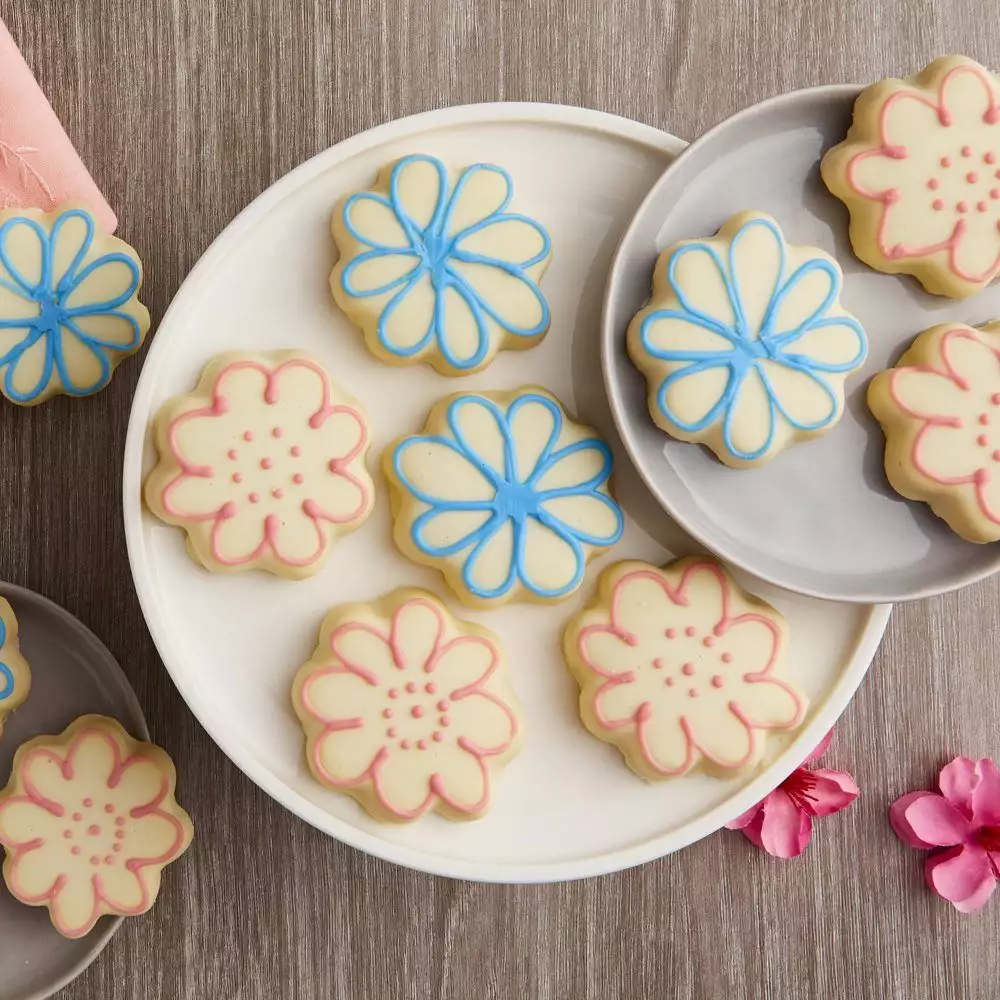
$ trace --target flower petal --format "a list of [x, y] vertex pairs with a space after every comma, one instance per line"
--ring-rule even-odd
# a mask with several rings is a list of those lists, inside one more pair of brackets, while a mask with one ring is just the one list
[[180, 516], [196, 518], [209, 517], [217, 513], [230, 498], [232, 491], [231, 483], [222, 476], [201, 476], [181, 475], [170, 483], [163, 491], [162, 501], [168, 512]]
[[948, 113], [953, 125], [961, 129], [981, 129], [986, 116], [995, 109], [998, 100], [987, 75], [980, 67], [962, 66], [955, 69], [946, 76], [941, 92], [941, 105]]
[[489, 776], [482, 760], [473, 753], [458, 747], [449, 747], [441, 750], [435, 757], [434, 764], [435, 770], [432, 786], [435, 792], [451, 807], [463, 812], [480, 812], [489, 802]]
[[[368, 507], [369, 493], [353, 475], [326, 470], [322, 476], [309, 487], [309, 498], [300, 504], [295, 496], [286, 496], [286, 507], [282, 512], [282, 529], [278, 532], [279, 546], [283, 552], [292, 550], [282, 545], [281, 541], [285, 528], [294, 528], [302, 537], [300, 546], [296, 546], [296, 550], [309, 551], [306, 547], [311, 543], [314, 550], [325, 546], [325, 542], [317, 538], [317, 528], [310, 524], [313, 518], [338, 524], [347, 524], [360, 518]], [[363, 462], [359, 471], [363, 474]]]
[[497, 165], [479, 163], [472, 166], [463, 171], [456, 183], [447, 210], [446, 231], [451, 234], [458, 234], [478, 225], [505, 209], [511, 199], [512, 185], [509, 175]]
[[440, 220], [443, 214], [448, 185], [446, 172], [442, 162], [432, 157], [417, 154], [404, 157], [394, 166], [390, 178], [390, 198], [401, 220], [423, 230]]
[[971, 912], [979, 908], [985, 903], [996, 884], [996, 879], [986, 851], [977, 845], [958, 846], [930, 855], [925, 864], [925, 873], [928, 885], [943, 898], [951, 902], [962, 912]]
[[738, 688], [731, 701], [733, 711], [746, 720], [748, 725], [759, 728], [784, 728], [794, 725], [801, 719], [804, 709], [803, 701], [785, 683], [770, 677], [762, 677], [754, 680], [746, 679]]
[[448, 700], [464, 693], [465, 689], [483, 682], [500, 661], [500, 654], [495, 645], [483, 636], [461, 636], [451, 641], [440, 649], [437, 657], [430, 666], [428, 673], [432, 675], [442, 696]]
[[540, 225], [532, 220], [517, 215], [499, 215], [458, 237], [455, 243], [456, 251], [467, 257], [472, 256], [483, 257], [523, 267], [533, 265], [547, 256], [550, 248], [549, 238]]
[[725, 445], [735, 456], [747, 460], [757, 459], [769, 449], [773, 438], [774, 406], [755, 367], [747, 371], [739, 385], [732, 403], [727, 410], [724, 422], [723, 434]]
[[694, 748], [678, 717], [664, 711], [662, 702], [658, 709], [646, 712], [641, 711], [637, 730], [639, 746], [646, 761], [657, 770], [666, 773], [680, 774], [689, 769], [695, 761]]
[[901, 826], [909, 831], [924, 844], [936, 846], [951, 846], [965, 843], [972, 833], [972, 828], [968, 819], [945, 798], [932, 793], [908, 797], [909, 801], [896, 814]]
[[424, 670], [438, 649], [444, 629], [444, 621], [440, 611], [424, 598], [414, 598], [398, 608], [394, 616], [390, 641], [394, 652], [394, 658], [404, 670], [415, 672]]
[[334, 629], [330, 636], [329, 645], [334, 656], [353, 670], [383, 686], [390, 686], [399, 680], [401, 669], [395, 662], [388, 636], [370, 626], [352, 622], [347, 622]]
[[690, 364], [672, 373], [661, 383], [657, 395], [657, 401], [661, 410], [668, 419], [684, 431], [696, 433], [706, 428], [716, 420], [721, 412], [731, 380], [735, 377], [727, 363]]
[[98, 886], [101, 897], [117, 912], [129, 915], [137, 915], [150, 907], [153, 902], [136, 872], [122, 864], [111, 867], [103, 866], [97, 876]]
[[453, 510], [446, 508], [433, 508], [418, 516], [412, 527], [412, 536], [416, 546], [431, 556], [444, 557], [454, 555], [473, 545], [485, 535], [482, 529], [494, 518], [491, 510]]
[[419, 273], [423, 273], [423, 266], [418, 255], [410, 252], [395, 252], [387, 250], [376, 250], [363, 253], [351, 259], [342, 273], [341, 282], [348, 294], [360, 298], [386, 295], [400, 288]]
[[804, 759], [803, 764], [809, 763], [813, 762], [822, 756], [828, 749], [833, 737], [833, 730], [831, 729], [826, 734], [814, 750]]
[[44, 245], [47, 241], [47, 236], [41, 226], [33, 220], [19, 216], [7, 220], [0, 228], [0, 264], [2, 264], [2, 276], [9, 280], [16, 286], [27, 292], [33, 291], [42, 284], [44, 255]]
[[500, 596], [509, 590], [516, 576], [515, 531], [513, 522], [508, 518], [494, 516], [465, 562], [462, 573], [463, 581], [468, 589], [475, 595], [487, 599]]
[[83, 875], [68, 880], [54, 897], [50, 905], [50, 910], [53, 920], [59, 931], [64, 937], [75, 938], [82, 937], [92, 929], [100, 914], [99, 904], [91, 878]]
[[485, 463], [500, 478], [509, 478], [507, 450], [508, 446], [506, 422], [498, 406], [490, 400], [482, 397], [470, 395], [460, 397], [453, 402], [448, 410], [448, 424], [463, 454], [472, 457], [475, 464]]
[[969, 430], [945, 425], [928, 425], [919, 433], [914, 450], [917, 468], [927, 476], [939, 482], [952, 483], [969, 481], [978, 469], [983, 467], [984, 461], [971, 445]]
[[109, 360], [103, 348], [91, 346], [68, 329], [62, 326], [55, 336], [59, 338], [56, 350], [56, 363], [61, 382], [70, 394], [88, 394], [98, 390], [109, 380], [112, 370]]
[[[562, 415], [556, 403], [546, 397], [532, 394], [518, 397], [511, 405], [507, 414], [507, 423], [510, 440], [513, 450], [514, 466], [508, 477], [512, 482], [528, 482], [539, 469], [540, 461], [544, 463], [557, 443], [563, 424]], [[556, 475], [570, 475], [568, 467]], [[585, 477], [588, 469], [579, 471]], [[575, 480], [572, 486], [586, 480]], [[541, 488], [535, 483], [535, 489]]]
[[845, 772], [827, 769], [817, 769], [810, 772], [815, 783], [810, 790], [812, 813], [816, 816], [826, 816], [839, 811], [852, 804], [859, 794], [859, 789], [853, 777]]
[[474, 296], [463, 286], [451, 283], [439, 292], [438, 309], [436, 328], [439, 349], [449, 364], [459, 368], [473, 368], [485, 358], [491, 344], [486, 326], [486, 318]]
[[240, 565], [257, 557], [261, 552], [265, 541], [266, 515], [258, 513], [252, 505], [247, 504], [236, 507], [232, 514], [216, 521], [213, 528], [211, 546], [214, 558], [223, 565]]
[[657, 310], [649, 315], [642, 324], [641, 341], [646, 350], [655, 357], [665, 360], [688, 361], [698, 361], [718, 355], [734, 355], [734, 345], [732, 340], [692, 317], [676, 310]]
[[784, 242], [777, 227], [770, 219], [756, 218], [745, 223], [732, 239], [729, 248], [729, 267], [736, 298], [741, 310], [746, 336], [753, 341], [759, 338], [765, 320], [784, 273]]
[[98, 258], [77, 272], [72, 290], [62, 298], [62, 306], [72, 314], [89, 315], [102, 313], [119, 307], [127, 302], [137, 291], [140, 278], [139, 266], [129, 257], [120, 253], [112, 253]]
[[492, 502], [496, 492], [495, 488], [468, 456], [456, 444], [444, 438], [415, 436], [403, 440], [397, 447], [394, 456], [394, 469], [402, 485], [418, 499], [430, 505], [445, 505], [450, 504], [473, 505]]
[[867, 353], [867, 343], [859, 324], [846, 317], [833, 316], [827, 319], [818, 321], [805, 329], [803, 333], [782, 342], [780, 360], [818, 370], [837, 373], [851, 371], [862, 363]]
[[760, 831], [760, 844], [772, 856], [784, 859], [789, 859], [799, 856], [809, 843], [812, 833], [812, 824], [810, 816], [805, 812], [798, 809], [794, 802], [779, 788], [766, 799], [763, 805], [763, 819]]
[[695, 744], [709, 760], [723, 767], [740, 767], [754, 759], [756, 749], [750, 728], [731, 711], [713, 712], [700, 716], [695, 709], [685, 714], [690, 730], [691, 737]]
[[67, 320], [66, 326], [73, 335], [89, 343], [94, 348], [102, 347], [126, 352], [134, 350], [141, 341], [142, 330], [138, 319], [133, 312], [124, 308], [92, 315], [80, 315]]
[[4, 377], [5, 390], [12, 398], [23, 401], [32, 399], [44, 390], [51, 380], [54, 368], [54, 357], [47, 337], [43, 336], [22, 350], [8, 365]]
[[[597, 692], [594, 699], [594, 712], [599, 722], [609, 728], [635, 720], [640, 707], [649, 704], [642, 686], [629, 679], [603, 685]], [[676, 727], [676, 718], [673, 723]]]
[[594, 546], [609, 546], [615, 543], [623, 531], [623, 520], [620, 509], [610, 497], [601, 493], [548, 498], [540, 506], [544, 512], [559, 521], [563, 531], [574, 534], [581, 541]]
[[[325, 723], [339, 724], [361, 719], [377, 725], [385, 703], [386, 689], [384, 685], [370, 683], [362, 673], [337, 667], [320, 670], [308, 677], [302, 686], [300, 698], [303, 707], [311, 714]], [[358, 666], [374, 675], [388, 674], [388, 683], [399, 682], [401, 678], [387, 673], [392, 667], [378, 666], [369, 670], [370, 660]], [[358, 637], [366, 633], [357, 632]]]
[[520, 336], [537, 336], [547, 329], [549, 322], [549, 308], [536, 283], [528, 277], [498, 266], [464, 260], [458, 257], [451, 257], [448, 266], [450, 276], [493, 320], [509, 333]]
[[449, 710], [453, 730], [479, 753], [498, 753], [507, 749], [514, 735], [515, 727], [512, 717], [499, 702], [481, 693], [473, 692], [451, 702]]
[[378, 324], [378, 342], [391, 354], [402, 357], [409, 357], [419, 353], [429, 344], [435, 332], [437, 297], [428, 271], [421, 271], [418, 276], [416, 272], [392, 297], [386, 304], [379, 317]]
[[836, 300], [841, 286], [841, 278], [836, 264], [822, 257], [812, 257], [797, 267], [784, 283], [772, 303], [767, 325], [770, 338], [780, 339], [785, 335], [802, 330], [825, 315]]
[[162, 799], [169, 786], [161, 762], [140, 754], [129, 758], [123, 765], [115, 785], [115, 799], [129, 810], [145, 807]]
[[[899, 92], [887, 105], [881, 119], [885, 144], [889, 146], [901, 146], [907, 148], [908, 157], [919, 154], [920, 150], [928, 145], [927, 138], [938, 133], [941, 125], [937, 110], [934, 105], [915, 92], [903, 90]], [[898, 165], [898, 158], [894, 158]]]
[[[945, 335], [941, 343], [941, 353], [948, 365], [968, 386], [972, 393], [981, 392], [988, 396], [995, 390], [997, 381], [1000, 377], [1000, 352], [980, 340], [976, 334], [961, 330]], [[968, 399], [967, 391], [964, 395]]]
[[972, 793], [972, 806], [974, 822], [980, 826], [1000, 826], [1000, 772], [992, 760], [983, 757], [978, 763], [979, 780]]
[[48, 841], [56, 839], [61, 835], [64, 825], [60, 818], [36, 802], [25, 796], [17, 796], [0, 802], [0, 842], [9, 846], [28, 843], [38, 838]]
[[62, 213], [54, 222], [49, 235], [50, 273], [48, 281], [49, 287], [54, 289], [66, 282], [67, 286], [74, 281], [83, 260], [92, 247], [95, 228], [92, 217], [85, 211], [71, 210]]
[[[308, 510], [317, 516], [309, 516], [304, 509], [305, 505], [295, 505], [275, 516], [274, 527], [269, 537], [277, 558], [282, 562], [291, 565], [310, 565], [320, 558], [327, 548], [326, 530], [318, 519], [319, 512], [310, 505]], [[360, 490], [342, 476], [330, 476], [329, 482], [346, 484], [344, 492], [337, 495], [350, 501], [356, 507]], [[333, 491], [324, 490], [325, 499], [330, 499]], [[338, 506], [334, 505], [326, 510], [336, 511]]]
[[669, 280], [677, 296], [682, 311], [690, 314], [697, 320], [701, 320], [716, 328], [732, 332], [737, 328], [737, 319], [733, 309], [732, 292], [723, 262], [716, 250], [703, 243], [693, 242], [682, 246], [672, 254], [667, 265]]
[[890, 384], [890, 393], [895, 403], [911, 415], [928, 419], [937, 418], [960, 418], [967, 410], [968, 391], [959, 387], [953, 379], [941, 373], [923, 370], [913, 367], [901, 367], [893, 371]]
[[[374, 778], [376, 792], [380, 800], [388, 809], [405, 818], [414, 818], [422, 813], [432, 800], [431, 777], [439, 756], [438, 752], [422, 754], [390, 747], [375, 766]], [[455, 750], [456, 755], [465, 752]]]
[[634, 646], [623, 639], [611, 627], [595, 627], [586, 629], [580, 633], [578, 648], [581, 657], [586, 665], [596, 672], [606, 676], [610, 676], [637, 669], [642, 665], [644, 657]]
[[913, 829], [906, 816], [907, 811], [911, 804], [920, 799], [929, 796], [936, 796], [936, 793], [924, 790], [907, 794], [894, 801], [890, 807], [889, 812], [890, 824], [898, 837], [909, 846], [918, 849], [929, 849], [935, 845], [922, 840]]
[[613, 459], [610, 448], [601, 438], [586, 438], [552, 452], [536, 466], [530, 484], [539, 495], [553, 492], [581, 494], [593, 491], [608, 479], [612, 471]]
[[578, 543], [559, 533], [551, 527], [530, 517], [523, 524], [523, 541], [519, 548], [518, 573], [523, 583], [536, 594], [543, 597], [561, 596], [577, 586], [581, 580], [585, 569], [584, 557]]
[[996, 220], [992, 213], [985, 214], [976, 212], [962, 217], [965, 223], [964, 230], [956, 236], [955, 244], [952, 250], [952, 268], [956, 273], [970, 281], [989, 281], [994, 277], [1000, 264], [1000, 234], [996, 227]]
[[42, 843], [37, 847], [14, 855], [10, 862], [6, 881], [13, 894], [22, 900], [39, 900], [51, 891], [65, 866], [65, 851], [57, 837]]
[[724, 825], [726, 829], [737, 830], [741, 830], [748, 826], [762, 811], [762, 807], [766, 801], [766, 798], [753, 806], [730, 822]]
[[137, 859], [150, 861], [157, 864], [166, 864], [174, 859], [183, 842], [183, 835], [178, 822], [164, 814], [156, 812], [150, 812], [135, 818], [130, 818], [124, 829], [126, 836], [123, 842], [126, 857], [130, 862]]
[[103, 731], [93, 730], [84, 730], [79, 733], [72, 744], [67, 763], [71, 769], [69, 783], [82, 780], [91, 785], [106, 787], [120, 764], [121, 758], [117, 743], [113, 737]]
[[352, 195], [345, 204], [343, 212], [344, 225], [355, 239], [369, 246], [380, 249], [409, 249], [411, 244], [388, 200], [379, 195], [368, 192]]
[[840, 404], [838, 397], [820, 375], [783, 364], [766, 360], [761, 362], [759, 371], [767, 386], [781, 415], [796, 429], [811, 430], [823, 427], [837, 417]]
[[359, 727], [326, 730], [317, 738], [312, 751], [313, 764], [318, 766], [325, 780], [335, 785], [353, 785], [365, 779], [386, 742], [385, 729], [374, 725], [363, 725]]

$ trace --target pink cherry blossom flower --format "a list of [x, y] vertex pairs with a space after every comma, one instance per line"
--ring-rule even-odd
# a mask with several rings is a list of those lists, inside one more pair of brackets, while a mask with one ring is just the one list
[[833, 734], [831, 730], [812, 753], [772, 792], [760, 802], [728, 824], [727, 828], [741, 831], [752, 843], [776, 857], [787, 859], [796, 857], [802, 853], [811, 839], [813, 818], [832, 814], [849, 806], [858, 797], [859, 789], [853, 777], [845, 772], [822, 768], [811, 769], [805, 766], [819, 758], [827, 749]]
[[965, 913], [977, 910], [985, 904], [1000, 878], [1000, 772], [992, 760], [984, 758], [976, 762], [960, 755], [945, 766], [938, 775], [941, 794], [931, 791], [917, 791], [901, 797], [890, 807], [890, 821], [897, 835], [910, 846], [920, 849], [942, 848], [929, 855], [925, 864], [926, 881], [935, 892]]

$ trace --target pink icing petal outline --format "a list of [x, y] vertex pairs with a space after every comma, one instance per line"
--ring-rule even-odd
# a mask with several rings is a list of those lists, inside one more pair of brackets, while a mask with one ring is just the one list
[[[775, 622], [761, 614], [750, 612], [730, 617], [730, 587], [728, 577], [717, 564], [709, 562], [694, 562], [686, 567], [676, 587], [653, 570], [639, 570], [623, 575], [614, 585], [609, 606], [609, 623], [605, 625], [589, 625], [581, 630], [577, 639], [578, 654], [589, 669], [606, 680], [595, 692], [592, 699], [594, 716], [600, 725], [611, 733], [631, 724], [635, 726], [637, 743], [644, 760], [656, 772], [665, 775], [683, 774], [692, 767], [698, 753], [721, 768], [738, 769], [745, 766], [758, 754], [756, 730], [786, 729], [798, 725], [804, 714], [804, 707], [800, 696], [789, 684], [771, 676], [781, 644], [780, 630]], [[650, 750], [646, 730], [652, 722], [653, 708], [648, 701], [641, 704], [631, 716], [617, 720], [609, 720], [602, 713], [600, 705], [606, 693], [621, 684], [634, 683], [636, 674], [632, 671], [610, 674], [591, 658], [587, 648], [589, 637], [597, 633], [611, 634], [628, 645], [636, 646], [638, 639], [620, 624], [619, 593], [628, 583], [640, 578], [655, 582], [675, 606], [686, 607], [690, 605], [687, 590], [691, 576], [697, 572], [709, 572], [716, 580], [721, 591], [722, 611], [714, 630], [720, 637], [739, 625], [751, 623], [762, 624], [772, 633], [772, 646], [768, 661], [762, 670], [742, 674], [745, 682], [776, 684], [787, 692], [797, 706], [796, 716], [785, 724], [751, 725], [735, 701], [729, 703], [728, 709], [748, 731], [750, 745], [747, 753], [737, 762], [722, 760], [704, 748], [698, 741], [686, 716], [682, 712], [679, 723], [688, 746], [683, 764], [668, 769], [655, 760]]]
[[904, 402], [897, 384], [901, 373], [916, 372], [941, 376], [949, 380], [962, 392], [970, 392], [969, 382], [955, 369], [948, 353], [952, 340], [957, 338], [969, 340], [984, 347], [995, 355], [1000, 363], [1000, 351], [980, 339], [971, 329], [954, 328], [946, 331], [940, 338], [938, 348], [941, 365], [940, 369], [931, 364], [898, 367], [890, 370], [889, 379], [889, 394], [897, 408], [908, 416], [923, 423], [914, 438], [911, 450], [911, 462], [916, 469], [930, 481], [946, 486], [957, 486], [974, 484], [976, 500], [983, 515], [994, 523], [1000, 524], [1000, 512], [993, 511], [988, 502], [985, 487], [990, 481], [991, 471], [984, 467], [969, 475], [948, 477], [934, 474], [922, 458], [924, 439], [931, 428], [942, 426], [956, 428], [961, 426], [961, 419], [942, 415], [929, 415], [915, 410]]
[[[79, 938], [89, 933], [101, 916], [108, 912], [125, 916], [137, 916], [149, 910], [152, 904], [149, 889], [141, 874], [143, 868], [151, 866], [163, 867], [180, 855], [185, 837], [184, 828], [178, 819], [160, 807], [170, 791], [167, 776], [161, 773], [161, 787], [149, 803], [131, 809], [129, 815], [135, 819], [156, 814], [175, 828], [175, 839], [171, 846], [158, 857], [130, 857], [124, 865], [137, 879], [142, 894], [140, 903], [133, 907], [119, 905], [105, 893], [99, 874], [90, 877], [94, 900], [91, 914], [81, 927], [72, 927], [63, 919], [59, 902], [60, 895], [67, 882], [65, 873], [57, 873], [51, 887], [45, 892], [34, 896], [18, 888], [17, 869], [23, 857], [47, 843], [41, 836], [20, 844], [0, 838], [11, 859], [6, 880], [12, 895], [28, 905], [48, 905], [54, 926], [66, 938]], [[23, 777], [26, 794], [11, 797], [0, 804], [0, 812], [7, 804], [20, 803], [32, 804], [58, 817], [65, 815], [65, 807], [43, 796], [28, 777], [28, 762], [40, 757], [51, 760], [60, 770], [65, 780], [70, 781], [74, 778], [74, 759], [83, 740], [90, 736], [98, 736], [112, 748], [114, 763], [107, 788], [116, 788], [128, 769], [138, 763], [151, 763], [158, 768], [158, 762], [151, 757], [137, 753], [124, 761], [117, 740], [99, 728], [86, 728], [76, 733], [65, 758], [49, 748], [40, 747], [23, 756], [17, 768]]]
[[[483, 758], [503, 754], [509, 750], [519, 730], [516, 714], [502, 699], [482, 687], [498, 667], [500, 658], [499, 650], [494, 643], [482, 636], [460, 635], [446, 643], [441, 643], [446, 627], [443, 611], [425, 598], [415, 598], [400, 605], [394, 612], [389, 634], [364, 622], [346, 621], [332, 631], [329, 640], [331, 650], [340, 662], [312, 673], [303, 684], [300, 696], [302, 705], [309, 714], [324, 724], [323, 731], [312, 744], [311, 759], [314, 769], [330, 787], [349, 791], [369, 782], [377, 799], [388, 812], [401, 819], [412, 820], [421, 817], [439, 800], [456, 812], [476, 815], [488, 807], [491, 790], [490, 774]], [[482, 748], [464, 735], [456, 738], [456, 744], [476, 759], [483, 775], [484, 795], [476, 804], [462, 804], [449, 795], [441, 774], [436, 772], [428, 779], [428, 792], [421, 804], [412, 810], [401, 809], [391, 803], [385, 793], [380, 777], [382, 767], [389, 754], [387, 745], [381, 746], [361, 774], [352, 779], [338, 779], [329, 774], [322, 762], [321, 751], [327, 735], [337, 731], [363, 728], [365, 721], [362, 717], [328, 718], [315, 707], [309, 693], [314, 682], [329, 674], [351, 672], [373, 686], [378, 686], [378, 677], [371, 671], [338, 651], [338, 637], [353, 631], [363, 631], [375, 637], [389, 647], [393, 662], [401, 671], [408, 667], [398, 634], [402, 613], [415, 606], [424, 607], [432, 612], [438, 622], [434, 642], [426, 661], [419, 667], [427, 674], [432, 674], [441, 658], [458, 645], [471, 642], [488, 647], [491, 653], [490, 663], [480, 676], [471, 682], [455, 689], [447, 696], [452, 700], [482, 696], [499, 707], [510, 721], [511, 731], [507, 740], [494, 748]]]
[[[326, 372], [318, 365], [303, 357], [284, 362], [274, 369], [255, 361], [238, 361], [226, 366], [215, 381], [211, 405], [190, 410], [176, 418], [169, 426], [168, 439], [171, 455], [181, 472], [164, 487], [160, 497], [163, 509], [173, 516], [197, 523], [213, 521], [210, 539], [213, 558], [223, 566], [241, 566], [255, 561], [270, 551], [280, 563], [295, 567], [311, 566], [323, 556], [331, 544], [321, 523], [346, 524], [357, 520], [370, 505], [369, 490], [349, 467], [365, 448], [369, 436], [366, 421], [355, 408], [341, 404], [331, 404], [332, 389]], [[302, 502], [302, 513], [313, 522], [317, 537], [315, 552], [303, 558], [283, 556], [276, 541], [281, 519], [271, 512], [263, 520], [261, 541], [254, 550], [245, 556], [234, 558], [224, 557], [218, 541], [218, 534], [224, 522], [238, 513], [234, 501], [227, 501], [215, 511], [205, 514], [186, 514], [172, 504], [171, 495], [180, 483], [190, 478], [210, 478], [215, 470], [211, 467], [188, 462], [181, 453], [177, 437], [180, 428], [188, 422], [199, 419], [214, 419], [229, 411], [230, 403], [224, 392], [224, 382], [237, 370], [253, 369], [265, 377], [264, 398], [269, 404], [277, 403], [279, 398], [278, 382], [285, 372], [296, 367], [307, 368], [320, 378], [323, 390], [323, 400], [319, 409], [310, 417], [309, 425], [318, 430], [333, 414], [348, 414], [357, 422], [360, 438], [345, 455], [332, 458], [329, 463], [329, 472], [350, 481], [360, 491], [361, 499], [355, 510], [343, 515], [333, 515], [309, 497]]]
[[942, 79], [936, 102], [915, 90], [897, 90], [883, 103], [879, 116], [879, 136], [880, 146], [859, 152], [848, 163], [846, 174], [848, 185], [861, 197], [881, 202], [883, 207], [877, 230], [876, 240], [880, 253], [889, 260], [927, 256], [946, 249], [949, 253], [948, 265], [957, 276], [972, 283], [982, 283], [990, 280], [1000, 268], [1000, 238], [998, 238], [998, 254], [992, 265], [979, 275], [968, 273], [957, 264], [959, 248], [968, 227], [964, 219], [958, 219], [948, 239], [922, 247], [909, 247], [899, 244], [890, 247], [886, 245], [885, 235], [892, 206], [903, 201], [898, 188], [890, 188], [880, 191], [872, 191], [863, 186], [856, 178], [857, 165], [870, 157], [879, 156], [897, 160], [908, 159], [909, 153], [907, 147], [890, 144], [887, 135], [887, 120], [891, 108], [901, 100], [915, 100], [934, 110], [943, 128], [952, 125], [952, 115], [947, 106], [946, 89], [953, 76], [963, 72], [971, 72], [982, 82], [987, 92], [989, 107], [982, 119], [990, 124], [996, 123], [1000, 114], [988, 73], [979, 66], [963, 65], [952, 68]]

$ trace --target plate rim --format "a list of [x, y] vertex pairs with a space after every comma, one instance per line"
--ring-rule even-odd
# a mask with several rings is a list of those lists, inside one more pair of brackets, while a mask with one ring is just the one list
[[[23, 586], [0, 580], [0, 595], [15, 603], [21, 601], [33, 603], [62, 620], [98, 652], [103, 660], [112, 667], [122, 687], [126, 702], [139, 723], [134, 735], [147, 742], [151, 739], [148, 724], [134, 688], [115, 657], [99, 637], [76, 616], [47, 596]], [[109, 919], [101, 931], [87, 936], [94, 939], [89, 952], [72, 967], [70, 971], [54, 983], [34, 992], [22, 995], [21, 1000], [45, 1000], [72, 983], [90, 967], [107, 947], [124, 922], [124, 917], [116, 916]]]
[[[866, 673], [886, 627], [890, 606], [873, 606], [857, 633], [851, 662], [829, 695], [824, 706], [771, 766], [723, 804], [705, 812], [687, 827], [687, 836], [671, 832], [628, 847], [570, 861], [526, 863], [485, 862], [451, 858], [387, 841], [323, 810], [300, 795], [253, 758], [243, 754], [238, 739], [233, 739], [191, 680], [171, 667], [173, 655], [169, 632], [157, 617], [142, 528], [141, 469], [156, 359], [165, 341], [155, 336], [143, 366], [132, 402], [123, 463], [123, 512], [130, 567], [143, 615], [162, 661], [184, 701], [214, 742], [249, 779], [292, 813], [319, 830], [356, 849], [415, 870], [447, 877], [508, 884], [565, 881], [629, 868], [675, 851], [714, 831], [756, 802], [787, 776], [817, 743], [840, 715]], [[548, 123], [587, 129], [676, 156], [686, 145], [677, 137], [644, 124], [607, 113], [573, 106], [531, 102], [501, 102], [463, 105], [425, 112], [380, 125], [327, 148], [274, 182], [235, 217], [207, 249], [188, 274], [159, 324], [162, 331], [188, 283], [195, 289], [224, 244], [238, 238], [277, 203], [319, 173], [369, 148], [434, 129], [487, 122]]]
[[611, 373], [612, 358], [617, 348], [617, 334], [611, 317], [609, 304], [618, 293], [624, 267], [621, 251], [664, 187], [670, 183], [670, 175], [677, 165], [700, 155], [702, 148], [712, 144], [720, 133], [749, 119], [789, 104], [817, 97], [857, 98], [865, 87], [861, 84], [841, 83], [800, 88], [772, 96], [740, 110], [719, 122], [688, 145], [667, 168], [645, 197], [622, 235], [608, 273], [602, 309], [600, 344], [602, 373], [607, 396], [616, 427], [631, 461], [645, 485], [660, 506], [685, 532], [720, 558], [757, 578], [780, 588], [809, 597], [853, 604], [877, 604], [885, 602], [908, 602], [955, 592], [1000, 572], [1000, 545], [993, 566], [965, 573], [943, 587], [931, 585], [899, 592], [886, 592], [873, 589], [848, 593], [835, 593], [791, 582], [774, 573], [768, 573], [732, 552], [725, 539], [701, 530], [674, 507], [666, 493], [662, 491], [635, 446], [631, 435], [624, 431], [624, 412], [629, 409]]

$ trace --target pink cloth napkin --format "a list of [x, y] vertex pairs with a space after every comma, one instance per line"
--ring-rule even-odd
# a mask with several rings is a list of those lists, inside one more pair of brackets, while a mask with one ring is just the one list
[[35, 207], [48, 211], [65, 202], [80, 202], [90, 209], [101, 226], [109, 232], [116, 228], [117, 219], [82, 162], [4, 24], [0, 20], [0, 208], [17, 207]]

